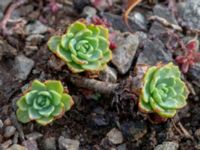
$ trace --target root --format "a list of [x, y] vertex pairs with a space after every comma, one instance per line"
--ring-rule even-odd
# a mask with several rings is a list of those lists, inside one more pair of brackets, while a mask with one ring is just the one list
[[70, 75], [69, 80], [76, 86], [81, 88], [85, 88], [95, 90], [93, 91], [98, 92], [102, 94], [107, 94], [109, 95], [113, 93], [115, 89], [120, 85], [116, 83], [116, 84], [100, 81], [93, 79], [86, 78], [78, 76], [72, 75]]

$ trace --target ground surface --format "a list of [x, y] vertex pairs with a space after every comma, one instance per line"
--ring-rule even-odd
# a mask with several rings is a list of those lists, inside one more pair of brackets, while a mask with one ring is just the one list
[[[18, 144], [25, 147], [29, 150], [58, 149], [66, 149], [70, 145], [75, 149], [91, 150], [95, 149], [99, 150], [103, 149], [108, 150], [112, 149], [121, 150], [146, 149], [162, 149], [167, 148], [171, 150], [179, 149], [183, 150], [188, 149], [200, 149], [200, 102], [199, 95], [200, 79], [199, 75], [200, 71], [200, 65], [197, 63], [188, 70], [184, 75], [192, 92], [188, 99], [188, 105], [180, 111], [175, 117], [162, 124], [157, 125], [150, 123], [144, 114], [138, 112], [137, 103], [137, 97], [127, 94], [121, 95], [119, 90], [110, 96], [97, 93], [85, 89], [79, 88], [71, 83], [68, 79], [69, 74], [66, 66], [63, 66], [61, 62], [55, 62], [55, 58], [52, 53], [48, 50], [46, 43], [51, 35], [63, 33], [68, 25], [74, 21], [81, 18], [88, 18], [96, 14], [108, 20], [112, 24], [112, 28], [116, 33], [114, 41], [117, 41], [117, 48], [113, 50], [114, 54], [113, 61], [108, 65], [112, 68], [110, 73], [108, 70], [100, 80], [118, 83], [123, 83], [124, 88], [127, 87], [127, 78], [133, 76], [133, 72], [135, 64], [144, 63], [152, 65], [161, 61], [166, 62], [172, 61], [177, 54], [171, 49], [178, 47], [174, 41], [169, 42], [169, 38], [175, 33], [185, 42], [192, 38], [199, 33], [200, 7], [200, 0], [194, 2], [188, 1], [179, 2], [171, 8], [168, 2], [158, 1], [154, 3], [143, 2], [134, 9], [130, 15], [129, 20], [130, 25], [133, 35], [129, 33], [122, 34], [130, 31], [123, 21], [121, 16], [125, 5], [119, 0], [115, 0], [111, 7], [99, 11], [86, 1], [76, 0], [74, 4], [69, 0], [62, 0], [58, 1], [58, 10], [54, 13], [49, 1], [29, 0], [13, 12], [11, 16], [12, 20], [21, 19], [17, 24], [9, 23], [6, 28], [10, 33], [2, 33], [0, 37], [0, 143], [2, 149], [6, 149], [11, 146], [18, 150], [14, 144]], [[49, 79], [54, 79], [61, 80], [65, 86], [67, 86], [75, 102], [73, 109], [66, 113], [64, 117], [45, 127], [41, 127], [33, 122], [26, 124], [22, 124], [17, 121], [14, 114], [16, 110], [15, 102], [33, 79], [38, 79], [42, 81]], [[175, 32], [169, 27], [156, 21], [151, 21], [147, 18], [154, 15], [161, 17], [165, 19], [171, 24], [179, 25], [184, 30]], [[3, 17], [8, 5], [11, 0], [0, 2], [0, 18]], [[116, 93], [120, 96], [120, 100], [116, 103]], [[193, 34], [185, 33], [190, 30]], [[174, 7], [177, 12], [173, 13]], [[130, 52], [126, 49], [134, 51]]]

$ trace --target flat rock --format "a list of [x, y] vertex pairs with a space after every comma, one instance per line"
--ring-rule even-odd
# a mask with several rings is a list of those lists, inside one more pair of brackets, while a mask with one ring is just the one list
[[136, 34], [124, 33], [116, 33], [116, 36], [115, 43], [117, 43], [117, 48], [113, 51], [113, 55], [112, 62], [115, 66], [119, 72], [121, 74], [125, 74], [130, 69], [131, 65], [136, 53], [137, 47], [138, 49], [139, 41], [138, 36]]
[[115, 83], [117, 80], [117, 72], [114, 68], [107, 66], [105, 70], [101, 71], [99, 75], [99, 79], [103, 81], [108, 82]]
[[[143, 31], [147, 30], [147, 22], [145, 17], [142, 13], [138, 12], [134, 12], [129, 15], [128, 20], [130, 28], [134, 31]], [[107, 12], [103, 14], [105, 18], [109, 19], [108, 20], [112, 25], [115, 30], [119, 30], [123, 32], [125, 32], [130, 31], [130, 30], [126, 24], [125, 23], [122, 16], [117, 15], [109, 13], [108, 14]]]
[[35, 140], [40, 139], [43, 135], [41, 133], [37, 132], [32, 132], [34, 133], [31, 133], [27, 135], [26, 136], [27, 139], [30, 140]]
[[23, 146], [17, 144], [13, 144], [12, 146], [7, 149], [8, 150], [25, 150], [27, 149]]
[[124, 136], [125, 137], [131, 140], [135, 141], [141, 139], [147, 132], [147, 126], [145, 122], [141, 121], [136, 121], [132, 122], [132, 121], [130, 122], [125, 122], [121, 124], [121, 129]]
[[56, 138], [54, 137], [47, 137], [49, 138], [45, 138], [43, 146], [45, 150], [56, 150]]
[[109, 140], [110, 141], [114, 144], [121, 144], [123, 141], [123, 137], [122, 132], [115, 128], [114, 128], [108, 132], [107, 135], [107, 136]]
[[42, 34], [48, 31], [48, 27], [40, 22], [41, 21], [34, 21], [36, 22], [27, 25], [26, 28], [26, 32], [29, 34]]
[[27, 150], [38, 150], [38, 146], [36, 141], [34, 140], [27, 140], [22, 143], [24, 146], [24, 148], [25, 146]]
[[88, 6], [86, 6], [86, 8], [85, 6], [81, 15], [84, 17], [88, 17], [88, 18], [92, 17], [96, 15], [97, 11], [94, 7]]
[[74, 140], [66, 138], [65, 139], [62, 135], [61, 137], [59, 137], [58, 141], [59, 145], [59, 149], [62, 150], [79, 150], [79, 148], [80, 142], [78, 140]]
[[3, 128], [4, 125], [1, 119], [0, 120], [0, 129]]
[[163, 142], [162, 144], [158, 145], [153, 149], [155, 150], [178, 150], [179, 146], [178, 143], [174, 142]]
[[5, 129], [4, 133], [4, 137], [8, 138], [14, 135], [16, 130], [17, 129], [13, 126], [7, 126]]
[[15, 59], [15, 63], [14, 61], [15, 67], [14, 65], [16, 72], [17, 72], [16, 77], [21, 80], [26, 80], [34, 65], [34, 61], [32, 59], [25, 57], [27, 56], [22, 55], [18, 55]]
[[155, 39], [153, 40], [146, 40], [144, 43], [144, 48], [142, 52], [140, 52], [137, 62], [137, 64], [142, 64], [155, 65], [160, 62], [167, 63], [173, 61], [172, 56], [172, 55], [169, 51], [165, 49], [164, 45], [159, 39]]
[[199, 20], [200, 16], [200, 0], [187, 0], [183, 6], [182, 4], [183, 8], [179, 10], [181, 10], [180, 14], [181, 14], [185, 22], [189, 27], [194, 28], [200, 29], [200, 18]]

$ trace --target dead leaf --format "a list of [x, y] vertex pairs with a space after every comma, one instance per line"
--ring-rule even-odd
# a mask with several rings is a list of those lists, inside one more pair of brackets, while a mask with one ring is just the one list
[[143, 0], [128, 0], [126, 9], [123, 15], [123, 18], [127, 26], [130, 28], [128, 22], [128, 16], [132, 9], [142, 1]]

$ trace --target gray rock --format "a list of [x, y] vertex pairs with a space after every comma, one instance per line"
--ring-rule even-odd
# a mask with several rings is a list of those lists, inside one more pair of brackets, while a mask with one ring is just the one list
[[177, 22], [171, 11], [166, 6], [158, 5], [160, 4], [156, 5], [153, 9], [154, 16], [155, 15], [161, 17], [165, 19], [169, 22], [175, 24], [177, 24]]
[[123, 137], [122, 132], [115, 128], [114, 128], [108, 132], [107, 135], [107, 136], [109, 140], [110, 141], [114, 144], [121, 144], [123, 141]]
[[22, 55], [18, 55], [15, 59], [15, 64], [14, 62], [15, 66], [15, 70], [17, 71], [16, 77], [21, 80], [26, 80], [26, 79], [31, 71], [34, 65], [34, 61], [32, 59], [25, 57], [27, 56]]
[[17, 144], [13, 144], [12, 146], [7, 149], [8, 150], [25, 150], [27, 149], [23, 146]]
[[30, 140], [36, 140], [41, 138], [42, 137], [44, 136], [40, 133], [38, 132], [34, 132], [32, 133], [31, 133], [27, 135], [26, 136], [27, 139]]
[[127, 146], [125, 143], [120, 145], [117, 147], [117, 150], [127, 150]]
[[186, 5], [182, 5], [183, 7], [183, 8], [179, 10], [181, 10], [180, 14], [181, 14], [185, 22], [189, 27], [194, 28], [200, 29], [200, 18], [199, 20], [200, 16], [200, 0], [187, 0], [185, 4]]
[[171, 53], [167, 50], [166, 50], [164, 45], [159, 39], [155, 39], [153, 40], [146, 40], [144, 43], [144, 48], [143, 50], [139, 55], [137, 62], [137, 64], [142, 64], [155, 65], [160, 62], [166, 63], [169, 62], [173, 61], [172, 58], [172, 57]]
[[92, 17], [96, 15], [97, 11], [94, 7], [89, 6], [85, 6], [87, 7], [84, 7], [82, 14], [83, 17], [88, 17], [88, 18]]
[[30, 24], [29, 23], [26, 27], [26, 32], [29, 34], [42, 34], [48, 31], [48, 27], [40, 22], [41, 21], [35, 21], [34, 23]]
[[8, 140], [4, 142], [5, 143], [0, 144], [0, 148], [1, 150], [5, 150], [12, 144], [12, 140]]
[[62, 150], [79, 150], [79, 146], [80, 142], [79, 141], [66, 138], [65, 138], [61, 136], [60, 136], [58, 140], [59, 145], [59, 149]]
[[115, 83], [117, 80], [117, 73], [115, 69], [108, 66], [107, 67], [105, 70], [101, 71], [99, 75], [99, 79], [106, 82], [110, 82]]
[[[147, 22], [145, 17], [142, 13], [138, 12], [133, 12], [133, 14], [132, 12], [128, 18], [129, 25], [132, 31], [142, 31], [147, 30]], [[130, 30], [126, 24], [125, 23], [122, 17], [122, 16], [115, 15], [110, 13], [105, 13], [103, 14], [105, 18], [107, 18], [112, 25], [114, 29], [119, 30], [123, 32], [130, 31]]]
[[31, 45], [35, 45], [40, 44], [44, 37], [43, 35], [39, 34], [32, 34], [30, 35], [26, 38], [27, 43], [28, 42], [31, 42]]
[[187, 74], [189, 78], [193, 81], [194, 81], [196, 86], [200, 87], [200, 80], [199, 76], [200, 72], [200, 63], [197, 63], [195, 64], [189, 68], [189, 69]]
[[0, 129], [3, 128], [4, 125], [1, 119], [0, 120]]
[[131, 140], [136, 141], [142, 138], [147, 132], [147, 126], [145, 122], [141, 121], [136, 121], [132, 122], [133, 121], [129, 122], [126, 122], [122, 123], [121, 128], [122, 132], [124, 136], [125, 137]]
[[34, 140], [25, 140], [27, 141], [23, 141], [23, 143], [22, 143], [24, 147], [28, 150], [38, 150], [38, 146], [36, 141]]
[[163, 142], [162, 144], [158, 145], [153, 149], [155, 150], [178, 150], [179, 146], [178, 143], [174, 142]]
[[139, 40], [137, 35], [136, 34], [124, 33], [116, 33], [116, 36], [115, 43], [117, 43], [117, 48], [113, 51], [113, 55], [112, 62], [115, 66], [119, 72], [121, 74], [125, 74], [130, 68], [133, 60], [135, 56], [135, 54], [139, 44]]
[[50, 138], [46, 138], [44, 141], [44, 149], [47, 150], [56, 150], [56, 141], [55, 137], [48, 137]]
[[13, 126], [7, 126], [5, 129], [4, 133], [4, 137], [8, 138], [14, 135], [16, 130], [17, 129]]
[[[161, 5], [156, 5], [153, 10], [154, 15], [161, 17], [165, 19], [169, 22], [173, 24], [177, 24], [177, 22], [175, 18], [172, 14], [170, 10], [166, 7]], [[151, 27], [150, 29], [150, 33], [151, 33], [158, 36], [162, 33], [166, 32], [166, 28], [161, 25], [160, 23], [156, 22], [154, 22]]]

